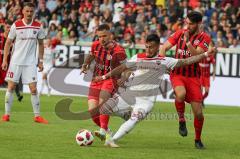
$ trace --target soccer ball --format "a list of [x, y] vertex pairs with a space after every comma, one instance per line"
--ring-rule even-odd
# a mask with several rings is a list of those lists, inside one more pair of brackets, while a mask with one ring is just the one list
[[76, 135], [76, 141], [78, 145], [83, 146], [87, 146], [92, 144], [94, 140], [94, 138], [92, 134], [89, 130], [83, 129], [81, 131], [80, 129]]

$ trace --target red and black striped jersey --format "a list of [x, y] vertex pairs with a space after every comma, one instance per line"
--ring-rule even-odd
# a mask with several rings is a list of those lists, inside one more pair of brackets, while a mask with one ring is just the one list
[[4, 47], [6, 40], [6, 38], [5, 38], [3, 33], [1, 33], [0, 36], [0, 66], [1, 66], [3, 59], [4, 50], [3, 52], [4, 49]]
[[[187, 49], [186, 41], [184, 41], [184, 32], [187, 30], [180, 30], [176, 32], [169, 37], [168, 40], [172, 45], [176, 45], [176, 49], [175, 58], [180, 59], [184, 59], [189, 57], [192, 56], [188, 48]], [[199, 77], [200, 75], [200, 71], [198, 62], [187, 66], [176, 68], [170, 73], [177, 75], [182, 75], [188, 77]], [[198, 34], [190, 36], [190, 38], [189, 39], [194, 48], [200, 47], [205, 51], [207, 51], [211, 39], [210, 39], [209, 35], [203, 32], [198, 33]]]
[[199, 63], [201, 76], [206, 77], [210, 77], [210, 66], [211, 64], [215, 64], [216, 62], [215, 57], [213, 56], [208, 56], [210, 57], [205, 58], [201, 61]]
[[114, 41], [110, 42], [112, 43], [111, 47], [107, 49], [102, 46], [99, 42], [100, 41], [94, 41], [91, 48], [91, 54], [94, 55], [96, 64], [95, 67], [93, 75], [94, 77], [97, 76], [101, 76], [106, 74], [121, 64], [126, 62], [127, 58], [125, 51], [125, 49]]

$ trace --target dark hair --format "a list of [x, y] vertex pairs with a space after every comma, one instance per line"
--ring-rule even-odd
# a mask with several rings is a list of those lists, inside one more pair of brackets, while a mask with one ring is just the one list
[[187, 19], [188, 17], [190, 21], [194, 23], [198, 23], [202, 21], [202, 14], [201, 13], [196, 11], [193, 11], [187, 14]]
[[98, 31], [102, 31], [106, 30], [109, 31], [110, 29], [110, 28], [108, 24], [103, 24], [99, 25], [99, 26], [97, 30]]
[[160, 43], [160, 39], [158, 35], [156, 34], [151, 34], [147, 36], [146, 41], [147, 42], [154, 42], [158, 44]]
[[23, 7], [27, 7], [26, 6], [30, 7], [35, 8], [35, 5], [33, 3], [29, 2], [25, 2]]

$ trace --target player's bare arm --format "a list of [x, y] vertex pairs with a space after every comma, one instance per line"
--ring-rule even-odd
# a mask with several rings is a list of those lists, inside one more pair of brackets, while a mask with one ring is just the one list
[[3, 59], [2, 68], [5, 72], [6, 71], [8, 67], [8, 58], [10, 50], [10, 48], [12, 45], [12, 40], [8, 38], [7, 38], [4, 48], [4, 55]]
[[215, 47], [210, 49], [206, 52], [195, 56], [188, 57], [190, 58], [183, 59], [179, 59], [175, 67], [180, 67], [192, 64], [197, 62], [204, 58], [205, 58], [211, 55], [214, 55], [216, 51], [216, 48]]
[[166, 51], [167, 51], [173, 47], [173, 45], [168, 41], [167, 41], [161, 46], [160, 53], [161, 56], [165, 56], [166, 55]]
[[123, 87], [125, 82], [128, 80], [132, 73], [133, 72], [129, 69], [125, 70], [123, 73], [122, 71], [121, 77], [122, 78], [118, 79], [117, 83], [119, 87], [120, 86]]
[[111, 71], [105, 75], [103, 76], [97, 76], [92, 80], [95, 82], [101, 81], [109, 78], [113, 76], [121, 75], [121, 73], [129, 69], [127, 67], [125, 64], [121, 64], [121, 65], [115, 68]]
[[81, 71], [81, 75], [82, 73], [86, 74], [87, 69], [88, 70], [91, 63], [94, 59], [95, 58], [94, 55], [90, 54], [86, 57], [86, 58], [82, 66]]
[[44, 50], [44, 46], [43, 39], [39, 39], [38, 41], [39, 45], [39, 63], [38, 64], [39, 72], [42, 72], [44, 68], [43, 67], [43, 60]]

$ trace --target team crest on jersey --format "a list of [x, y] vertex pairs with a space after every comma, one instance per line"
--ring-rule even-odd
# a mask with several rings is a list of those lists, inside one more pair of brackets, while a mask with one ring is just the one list
[[161, 63], [160, 59], [159, 61], [158, 59], [156, 62], [157, 65], [160, 65]]
[[204, 45], [207, 49], [208, 48], [208, 44], [205, 42], [204, 41]]
[[112, 58], [112, 56], [108, 54], [106, 58], [108, 59], [106, 60], [111, 60]]
[[194, 45], [199, 45], [200, 41], [198, 40], [194, 40]]
[[34, 30], [33, 33], [34, 34], [36, 34], [38, 32]]

